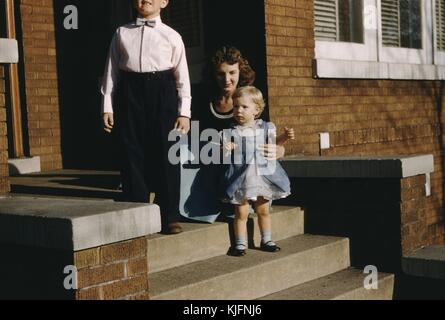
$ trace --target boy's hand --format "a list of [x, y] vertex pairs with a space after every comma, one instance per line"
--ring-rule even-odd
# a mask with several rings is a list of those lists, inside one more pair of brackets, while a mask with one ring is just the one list
[[112, 130], [114, 125], [113, 113], [103, 113], [103, 127], [106, 132], [111, 133]]
[[178, 117], [175, 123], [174, 128], [176, 130], [181, 131], [182, 134], [186, 134], [189, 132], [190, 128], [190, 120], [189, 118], [180, 116], [181, 117]]

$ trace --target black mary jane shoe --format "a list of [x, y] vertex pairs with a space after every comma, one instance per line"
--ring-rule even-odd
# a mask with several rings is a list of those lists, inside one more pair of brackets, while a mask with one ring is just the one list
[[246, 255], [246, 250], [244, 249], [240, 249], [232, 248], [230, 251], [230, 255], [232, 256], [236, 256], [238, 257]]
[[[281, 250], [282, 249], [271, 241], [266, 242], [268, 243], [264, 243], [266, 244], [261, 243], [260, 248], [262, 251], [271, 252], [277, 252]], [[269, 243], [273, 243], [274, 244], [269, 244]]]

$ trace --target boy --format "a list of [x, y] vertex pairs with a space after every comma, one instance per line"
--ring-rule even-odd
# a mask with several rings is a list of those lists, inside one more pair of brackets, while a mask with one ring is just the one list
[[175, 234], [183, 231], [179, 223], [179, 203], [180, 167], [169, 162], [168, 151], [173, 143], [168, 141], [168, 134], [173, 129], [179, 130], [184, 134], [188, 133], [190, 126], [190, 83], [184, 45], [180, 34], [161, 22], [160, 11], [168, 5], [169, 0], [133, 0], [133, 4], [138, 13], [137, 21], [118, 28], [111, 43], [101, 91], [103, 96], [103, 125], [106, 132], [110, 133], [114, 126], [112, 98], [119, 81], [119, 124], [121, 128], [122, 148], [123, 153], [121, 175], [124, 200], [134, 202], [148, 202], [149, 192], [154, 191], [156, 195], [155, 203], [160, 205], [163, 233]]

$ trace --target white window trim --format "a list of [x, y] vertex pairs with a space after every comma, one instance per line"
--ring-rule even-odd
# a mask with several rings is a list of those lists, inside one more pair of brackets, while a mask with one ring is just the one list
[[431, 27], [432, 19], [427, 19], [427, 13], [432, 14], [431, 5], [431, 0], [421, 0], [421, 4], [422, 38], [422, 49], [399, 48], [393, 47], [383, 47], [381, 39], [382, 39], [381, 10], [381, 1], [377, 0], [377, 14], [379, 26], [378, 30], [379, 36], [378, 46], [379, 54], [379, 62], [401, 63], [416, 64], [432, 64], [432, 55], [431, 51], [432, 45], [432, 40]]
[[[344, 42], [325, 41], [315, 40], [315, 50], [317, 58], [330, 59], [350, 60], [357, 61], [377, 61], [377, 55], [376, 44], [377, 39], [376, 28], [365, 28], [366, 21], [363, 18], [364, 28], [364, 44]], [[363, 0], [363, 9], [364, 11], [372, 6], [375, 8], [375, 0]]]
[[[379, 27], [377, 31], [373, 28], [365, 28], [365, 45], [315, 40], [315, 56], [313, 68], [315, 78], [338, 78], [361, 79], [392, 79], [415, 80], [445, 80], [445, 52], [436, 51], [436, 40], [432, 33], [436, 29], [434, 0], [422, 0], [422, 49], [393, 48], [383, 47], [381, 41], [381, 0], [364, 0], [364, 10], [375, 7], [375, 22]], [[359, 47], [355, 50], [355, 46], [361, 46], [376, 54], [369, 54], [366, 60], [366, 54], [362, 54]], [[430, 19], [427, 19], [428, 13], [432, 15]], [[366, 24], [366, 17], [364, 16], [364, 24]]]

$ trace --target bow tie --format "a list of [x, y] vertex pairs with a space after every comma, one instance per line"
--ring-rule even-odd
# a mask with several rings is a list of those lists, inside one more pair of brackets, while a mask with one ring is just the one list
[[149, 20], [138, 18], [137, 17], [136, 24], [137, 26], [141, 26], [146, 25], [144, 26], [153, 27], [151, 28], [155, 27], [156, 23], [156, 20]]

